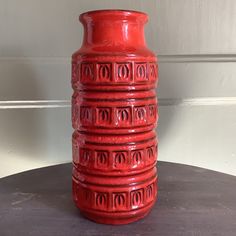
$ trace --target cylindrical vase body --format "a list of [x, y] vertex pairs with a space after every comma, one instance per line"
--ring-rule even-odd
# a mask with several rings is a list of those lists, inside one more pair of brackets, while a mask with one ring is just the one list
[[80, 20], [84, 27], [84, 38], [81, 48], [72, 55], [72, 85], [74, 92], [72, 98], [72, 121], [74, 132], [72, 136], [73, 150], [73, 197], [77, 206], [86, 217], [96, 222], [108, 224], [123, 224], [135, 221], [145, 216], [153, 206], [157, 197], [157, 171], [156, 167], [158, 144], [155, 130], [158, 117], [156, 90], [158, 75], [157, 60], [154, 53], [147, 49], [144, 36], [144, 26], [147, 21], [147, 15], [142, 12], [118, 10], [101, 10], [80, 14]]

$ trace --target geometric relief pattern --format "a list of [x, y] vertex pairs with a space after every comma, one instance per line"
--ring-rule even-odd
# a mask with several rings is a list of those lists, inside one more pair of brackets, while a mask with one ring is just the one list
[[83, 124], [88, 124], [89, 122], [89, 125], [92, 121], [92, 115], [93, 117], [92, 113], [93, 111], [91, 107], [83, 106], [81, 106], [80, 109], [80, 122]]
[[140, 166], [144, 163], [144, 156], [143, 152], [145, 151], [142, 150], [135, 150], [131, 152], [131, 157], [132, 167], [134, 168]]
[[148, 111], [149, 118], [154, 118], [155, 120], [157, 113], [157, 106], [152, 104], [150, 106], [149, 104]]
[[103, 125], [110, 124], [111, 122], [111, 108], [101, 107], [97, 108], [96, 109], [96, 122], [99, 124]]
[[146, 201], [148, 202], [153, 200], [154, 188], [154, 184], [151, 184], [147, 186], [145, 190], [146, 197]]
[[71, 111], [71, 119], [73, 128], [75, 128], [75, 130], [77, 126], [78, 127], [80, 119], [80, 105], [77, 100], [77, 96], [78, 96], [76, 92], [74, 93], [73, 94], [71, 98], [71, 102], [72, 106]]
[[94, 81], [94, 67], [93, 63], [82, 63], [81, 66], [81, 81], [84, 82], [90, 82]]
[[[148, 171], [155, 165], [157, 158], [157, 139], [150, 133], [148, 140], [144, 134], [143, 139], [133, 139], [131, 133], [146, 131], [145, 125], [149, 129], [156, 121], [158, 117], [157, 110], [158, 105], [154, 92], [146, 89], [153, 88], [158, 79], [158, 68], [156, 62], [152, 61], [148, 62], [137, 61], [135, 62], [131, 60], [115, 62], [103, 61], [85, 61], [81, 57], [82, 63], [72, 63], [72, 86], [74, 90], [74, 94], [72, 97], [72, 118], [73, 126], [76, 131], [72, 139], [73, 145], [73, 185], [73, 193], [77, 204], [83, 208], [84, 212], [90, 210], [98, 215], [120, 212], [125, 215], [128, 210], [131, 217], [132, 210], [141, 209], [145, 210], [145, 206], [149, 207], [156, 197], [157, 193], [156, 176], [151, 175], [154, 171], [149, 175]], [[132, 88], [139, 92], [131, 92], [128, 96], [126, 88]], [[129, 138], [125, 138], [120, 142], [122, 135]], [[117, 92], [117, 96], [113, 95], [113, 91]], [[111, 133], [115, 128], [117, 132]], [[106, 141], [111, 135], [111, 140]], [[144, 94], [139, 91], [145, 90]], [[127, 178], [128, 182], [123, 181]]]
[[77, 142], [76, 143], [73, 139], [72, 142], [72, 146], [73, 144], [72, 153], [73, 162], [76, 164], [79, 162], [79, 155], [80, 157], [79, 152], [79, 148]]
[[92, 155], [92, 151], [89, 149], [84, 148], [80, 148], [79, 163], [79, 164], [83, 166], [87, 166], [89, 162], [90, 160], [91, 162]]
[[84, 206], [88, 205], [89, 206], [92, 201], [93, 191], [87, 188], [80, 186], [82, 185], [77, 185], [73, 183], [73, 193], [76, 197], [76, 199], [75, 200], [81, 203], [83, 203]]
[[92, 193], [89, 189], [85, 188], [84, 187], [83, 195], [84, 195], [83, 199], [84, 201], [89, 203], [91, 201]]
[[140, 124], [145, 123], [146, 123], [147, 119], [147, 113], [146, 108], [145, 106], [141, 106], [139, 107], [135, 107], [134, 109], [134, 113], [135, 123], [139, 123], [137, 124], [142, 123]]
[[75, 99], [72, 99], [72, 107], [71, 111], [72, 113], [71, 115], [73, 127], [78, 127], [79, 121], [78, 122], [79, 114], [79, 106], [76, 102]]
[[146, 149], [147, 157], [146, 161], [148, 162], [152, 162], [152, 161], [155, 157], [156, 150], [154, 145], [152, 146], [151, 146]]
[[129, 107], [120, 107], [116, 109], [117, 111], [117, 115], [118, 125], [120, 126], [125, 125], [129, 125], [131, 122], [131, 108]]
[[144, 201], [143, 200], [143, 189], [137, 189], [139, 190], [132, 191], [131, 194], [131, 202], [132, 208], [137, 208], [143, 205]]
[[72, 70], [71, 75], [71, 80], [72, 84], [75, 83], [78, 76], [78, 64], [76, 63], [72, 63], [72, 68], [71, 72]]
[[137, 63], [135, 66], [135, 70], [136, 80], [139, 81], [146, 81], [148, 79], [147, 76], [147, 63]]
[[157, 64], [155, 63], [150, 63], [149, 66], [149, 76], [150, 80], [155, 80], [157, 78], [158, 74]]
[[103, 210], [107, 208], [108, 204], [108, 193], [100, 192], [95, 192], [95, 207], [96, 209], [100, 209]]
[[117, 63], [116, 66], [116, 73], [117, 77], [116, 78], [117, 82], [121, 82], [122, 83], [131, 81], [132, 77], [131, 78], [132, 74], [132, 64], [130, 63]]
[[[88, 125], [86, 124], [94, 125], [93, 121], [95, 121], [96, 126], [114, 126], [123, 127], [139, 125], [143, 125], [155, 122], [157, 115], [157, 104], [152, 104], [145, 106], [140, 106], [134, 107], [136, 106], [124, 107], [96, 107], [80, 106], [80, 121], [81, 125]], [[72, 116], [76, 128], [77, 121], [76, 123], [76, 114], [78, 114], [78, 108], [75, 104], [73, 107], [73, 114]]]
[[95, 155], [96, 159], [95, 157], [96, 162], [95, 165], [98, 169], [102, 169], [108, 167], [109, 161], [109, 153], [106, 151], [95, 151]]
[[125, 84], [132, 82], [137, 83], [141, 82], [156, 81], [158, 74], [157, 66], [156, 62], [113, 62], [109, 63], [83, 62], [80, 65], [80, 73], [78, 73], [79, 64], [72, 63], [72, 83], [80, 82], [83, 83], [107, 83], [111, 82], [119, 84]]
[[147, 146], [146, 148], [127, 151], [127, 150], [122, 151], [110, 150], [112, 151], [104, 150], [94, 150], [87, 148], [81, 148], [78, 152], [78, 147], [74, 144], [73, 151], [73, 157], [74, 163], [82, 166], [100, 170], [108, 169], [113, 170], [136, 169], [150, 165], [156, 161], [157, 154], [156, 149], [157, 151], [157, 144], [151, 146]]
[[113, 165], [114, 169], [122, 169], [126, 167], [128, 162], [128, 152], [124, 151], [116, 151], [118, 152], [113, 152]]
[[102, 82], [110, 82], [112, 78], [112, 64], [110, 63], [101, 63], [97, 64], [97, 81]]
[[72, 189], [76, 194], [78, 200], [83, 206], [87, 206], [99, 210], [117, 211], [125, 211], [142, 207], [154, 200], [156, 195], [156, 183], [155, 181], [144, 187], [131, 191], [128, 190], [124, 192], [100, 192], [94, 191], [85, 187], [78, 185], [77, 189]]
[[112, 195], [113, 209], [116, 210], [125, 210], [127, 207], [127, 194], [123, 192], [122, 193], [118, 192], [120, 193], [113, 193]]

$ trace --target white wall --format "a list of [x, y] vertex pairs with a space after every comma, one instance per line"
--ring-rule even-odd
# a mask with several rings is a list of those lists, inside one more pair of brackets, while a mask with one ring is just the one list
[[77, 19], [79, 14], [88, 10], [110, 8], [116, 8], [140, 10], [148, 13], [151, 18], [146, 28], [146, 35], [149, 48], [153, 49], [159, 56], [160, 76], [160, 86], [158, 90], [160, 105], [159, 142], [159, 160], [190, 164], [236, 175], [236, 33], [236, 0], [147, 0], [123, 0], [118, 1], [102, 0], [98, 1], [86, 0], [44, 0], [40, 1], [24, 0], [0, 0], [0, 133], [0, 177], [34, 168], [71, 161], [71, 148], [70, 97], [72, 91], [70, 87], [70, 56], [80, 45], [82, 37], [82, 28]]

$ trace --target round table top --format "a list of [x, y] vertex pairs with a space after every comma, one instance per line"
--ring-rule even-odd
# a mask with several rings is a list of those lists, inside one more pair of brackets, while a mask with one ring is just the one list
[[137, 222], [131, 224], [119, 226], [105, 225], [94, 223], [82, 217], [72, 201], [71, 190], [71, 164], [63, 164], [29, 171], [7, 177], [0, 179], [0, 236], [25, 236], [29, 235], [38, 236], [62, 236], [79, 235], [83, 236], [100, 235], [137, 235], [184, 236], [213, 235], [236, 236], [236, 177], [200, 168], [185, 165], [163, 162], [159, 162], [158, 166], [159, 174], [159, 196], [158, 200], [150, 214], [145, 218]]

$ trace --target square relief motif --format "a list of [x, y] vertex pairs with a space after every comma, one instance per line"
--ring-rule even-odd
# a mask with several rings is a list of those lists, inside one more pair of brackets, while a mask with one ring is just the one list
[[111, 108], [104, 107], [100, 107], [96, 109], [96, 123], [99, 125], [109, 125], [111, 122]]
[[81, 82], [86, 82], [84, 83], [88, 82], [87, 83], [94, 81], [94, 65], [91, 63], [82, 63], [81, 66]]
[[118, 126], [119, 125], [123, 126], [130, 125], [131, 121], [131, 108], [129, 107], [120, 107], [116, 109], [117, 119]]
[[147, 81], [147, 64], [145, 63], [136, 63], [135, 66], [135, 74], [136, 82], [143, 81]]
[[139, 107], [134, 107], [134, 119], [136, 124], [140, 124], [141, 122], [141, 124], [146, 123], [147, 117], [146, 107], [145, 106], [141, 106]]
[[115, 67], [116, 69], [116, 81], [120, 83], [126, 83], [132, 80], [132, 64], [130, 63], [117, 63]]
[[96, 158], [96, 168], [103, 169], [103, 168], [107, 168], [109, 163], [109, 152], [107, 151], [100, 150], [95, 152]]
[[101, 63], [97, 64], [97, 81], [100, 82], [110, 82], [112, 79], [112, 64], [110, 63]]

